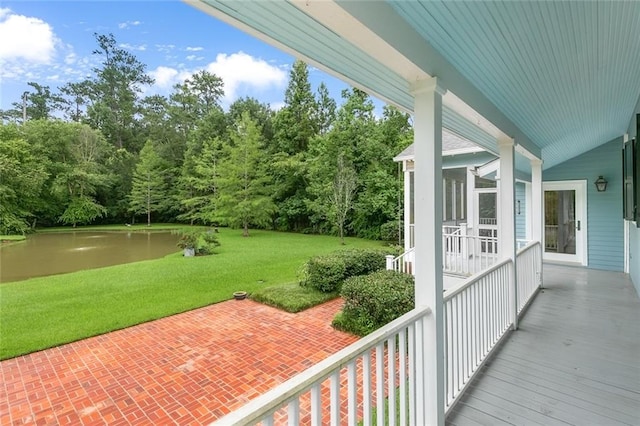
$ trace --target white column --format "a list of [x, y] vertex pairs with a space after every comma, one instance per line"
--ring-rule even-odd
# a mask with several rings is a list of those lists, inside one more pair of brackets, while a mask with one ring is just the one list
[[512, 260], [512, 264], [511, 273], [509, 279], [510, 285], [511, 319], [514, 331], [518, 327], [517, 318], [517, 299], [516, 266], [515, 215], [515, 156], [514, 143], [513, 139], [507, 138], [498, 140], [500, 168], [500, 177], [498, 194], [499, 198], [498, 207], [498, 251], [500, 258], [504, 259], [508, 258]]
[[467, 208], [466, 212], [467, 216], [466, 220], [467, 222], [467, 226], [473, 228], [472, 235], [478, 235], [477, 230], [478, 221], [477, 216], [475, 212], [475, 180], [474, 167], [467, 167], [467, 183], [466, 192]]
[[436, 78], [417, 82], [413, 87], [414, 108], [415, 186], [414, 190], [415, 208], [415, 254], [416, 258], [415, 279], [415, 296], [416, 306], [429, 306], [433, 313], [426, 317], [422, 335], [424, 361], [422, 365], [423, 371], [418, 371], [418, 375], [424, 378], [423, 386], [417, 386], [417, 401], [419, 406], [417, 424], [423, 425], [444, 425], [444, 352], [442, 236], [442, 210], [439, 206], [443, 200], [442, 173], [442, 96], [445, 91], [439, 86]]
[[411, 227], [411, 211], [410, 213], [411, 203], [410, 172], [408, 165], [408, 160], [403, 161], [404, 177], [404, 248], [406, 253], [411, 247], [410, 229]]
[[536, 159], [530, 160], [531, 166], [531, 219], [532, 223], [531, 227], [532, 233], [532, 240], [541, 242], [541, 252], [538, 266], [540, 285], [542, 288], [542, 260], [544, 248], [543, 243], [544, 221], [543, 191], [542, 170], [542, 160]]

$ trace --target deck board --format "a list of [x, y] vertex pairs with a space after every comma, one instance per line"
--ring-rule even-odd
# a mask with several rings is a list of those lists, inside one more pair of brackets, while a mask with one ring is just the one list
[[544, 287], [521, 320], [519, 330], [510, 334], [504, 343], [481, 370], [475, 380], [448, 417], [447, 423], [452, 425], [493, 424], [504, 422], [511, 424], [640, 425], [640, 300], [626, 274], [554, 265], [544, 265]]

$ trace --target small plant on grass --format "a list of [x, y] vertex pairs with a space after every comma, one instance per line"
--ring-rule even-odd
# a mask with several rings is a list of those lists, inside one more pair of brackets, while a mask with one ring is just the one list
[[204, 230], [200, 228], [191, 228], [187, 229], [183, 229], [173, 232], [179, 235], [179, 238], [177, 243], [177, 247], [187, 250], [193, 250], [196, 255], [207, 255], [214, 254], [214, 248], [220, 245], [216, 234], [211, 230]]
[[353, 277], [345, 281], [342, 286], [341, 295], [345, 299], [345, 304], [341, 313], [337, 314], [332, 323], [335, 328], [362, 336], [370, 333], [413, 309], [414, 305], [414, 279], [412, 275], [391, 271], [382, 270], [366, 275]]

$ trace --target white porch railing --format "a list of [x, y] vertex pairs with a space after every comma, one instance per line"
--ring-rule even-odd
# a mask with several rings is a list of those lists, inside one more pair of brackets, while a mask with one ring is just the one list
[[[264, 425], [283, 424], [293, 425], [308, 424], [316, 426], [324, 425], [357, 424], [361, 418], [364, 425], [371, 425], [374, 407], [378, 424], [395, 424], [397, 418], [400, 425], [415, 425], [424, 416], [422, 404], [416, 404], [416, 385], [421, 389], [424, 378], [422, 329], [425, 317], [432, 311], [428, 308], [413, 310], [268, 392], [249, 402], [245, 406], [213, 423], [217, 426], [254, 425], [260, 422]], [[397, 412], [406, 414], [396, 417]]]
[[445, 410], [449, 410], [487, 358], [511, 325], [510, 317], [509, 278], [512, 265], [511, 260], [505, 260], [470, 278], [456, 287], [447, 290], [444, 295], [445, 349]]
[[470, 275], [483, 270], [489, 267], [497, 261], [497, 248], [498, 240], [494, 237], [480, 237], [455, 233], [453, 234], [443, 234], [443, 269], [445, 273], [464, 275]]
[[[458, 398], [494, 349], [512, 326], [511, 313], [514, 308], [511, 295], [513, 290], [509, 279], [513, 265], [512, 260], [505, 260], [472, 277], [459, 285], [446, 291], [444, 295], [445, 349], [446, 374], [445, 379], [445, 408], [447, 412], [454, 406]], [[534, 297], [540, 285], [540, 273], [541, 243], [536, 241], [528, 244], [518, 251], [516, 258], [517, 314], [521, 314], [524, 308]]]
[[391, 254], [386, 256], [386, 270], [393, 270], [414, 275], [415, 274], [414, 263], [415, 252], [415, 248], [412, 248], [394, 258]]
[[535, 241], [529, 243], [517, 251], [516, 264], [517, 282], [518, 288], [517, 297], [518, 295], [517, 310], [519, 315], [527, 304], [531, 301], [541, 284], [541, 273], [540, 269], [541, 261], [541, 246], [540, 242]]

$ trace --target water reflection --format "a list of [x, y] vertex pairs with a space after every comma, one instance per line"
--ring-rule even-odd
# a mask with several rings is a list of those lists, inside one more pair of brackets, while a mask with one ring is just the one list
[[179, 251], [176, 247], [177, 237], [169, 232], [127, 232], [77, 232], [38, 234], [30, 235], [25, 242], [14, 244], [0, 248], [0, 283], [22, 280], [33, 277], [57, 274], [157, 258]]

